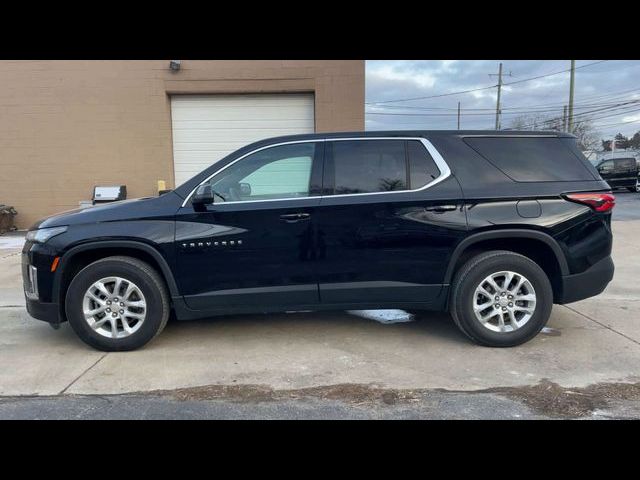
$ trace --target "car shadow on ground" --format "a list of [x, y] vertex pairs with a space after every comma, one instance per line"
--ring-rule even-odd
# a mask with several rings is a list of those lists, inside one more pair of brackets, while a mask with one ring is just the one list
[[[187, 321], [170, 320], [162, 336], [168, 337], [198, 335], [230, 333], [236, 335], [245, 333], [254, 336], [286, 333], [294, 337], [314, 336], [319, 339], [336, 335], [378, 335], [382, 333], [411, 337], [427, 336], [431, 339], [447, 342], [471, 344], [471, 342], [458, 330], [449, 314], [429, 311], [412, 311], [410, 314], [401, 310], [367, 310], [354, 313], [345, 311], [299, 312], [269, 314], [227, 315]], [[392, 318], [397, 313], [402, 319], [396, 323]], [[381, 321], [370, 318], [377, 316], [385, 317]]]

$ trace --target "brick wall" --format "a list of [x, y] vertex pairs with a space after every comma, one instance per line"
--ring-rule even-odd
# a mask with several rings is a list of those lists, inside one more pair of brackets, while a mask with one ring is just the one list
[[364, 61], [182, 61], [181, 71], [170, 71], [168, 60], [156, 61], [0, 61], [0, 202], [15, 206], [19, 213], [15, 224], [25, 229], [40, 217], [77, 207], [80, 200], [90, 199], [94, 184], [126, 184], [129, 198], [156, 195], [156, 180], [166, 180], [168, 188], [173, 188], [173, 169], [170, 106], [170, 94], [244, 93], [313, 91], [315, 95], [316, 131], [321, 132], [364, 129]]

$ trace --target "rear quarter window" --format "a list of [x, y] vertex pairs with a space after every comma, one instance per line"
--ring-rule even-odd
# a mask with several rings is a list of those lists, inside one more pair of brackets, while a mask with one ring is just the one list
[[587, 181], [596, 179], [580, 157], [578, 157], [566, 143], [566, 139], [554, 137], [467, 137], [463, 141], [492, 164], [516, 182], [565, 181]]
[[616, 159], [614, 160], [615, 166], [616, 169], [632, 170], [636, 168], [636, 162], [635, 158], [622, 158], [620, 159]]

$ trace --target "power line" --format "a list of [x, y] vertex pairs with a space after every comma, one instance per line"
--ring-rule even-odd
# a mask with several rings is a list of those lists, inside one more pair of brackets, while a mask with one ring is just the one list
[[[399, 102], [438, 98], [462, 94], [485, 90], [498, 87], [496, 85], [491, 85], [472, 89], [449, 93], [426, 96], [401, 99], [370, 102], [364, 102], [368, 105], [374, 105]], [[559, 71], [520, 80], [513, 82], [502, 84], [505, 86], [517, 84], [563, 73], [570, 71], [570, 69]], [[580, 66], [575, 69], [579, 69], [608, 61], [606, 60], [602, 60]]]
[[[393, 109], [429, 111], [434, 110], [456, 111], [458, 109], [454, 107], [436, 107], [414, 106], [384, 105], [379, 106], [373, 106], [370, 108]], [[513, 111], [517, 110], [532, 111], [531, 109], [542, 109], [539, 111], [554, 111], [562, 108], [565, 103], [559, 103], [555, 104], [545, 104], [514, 107], [505, 107], [500, 109]], [[588, 108], [602, 106], [613, 105], [617, 104], [621, 101], [628, 100], [635, 100], [635, 98], [631, 98], [625, 99], [620, 99], [613, 101], [597, 103], [576, 103], [574, 108]], [[465, 111], [495, 111], [495, 107], [489, 108], [479, 108], [466, 108]]]
[[[599, 110], [592, 112], [583, 112], [583, 113], [574, 115], [574, 116], [591, 114], [596, 116], [582, 118], [582, 117], [577, 118], [576, 123], [580, 123], [586, 121], [590, 121], [619, 116], [640, 111], [637, 105], [628, 105], [615, 108], [613, 109], [624, 109], [624, 111], [620, 111], [613, 113], [608, 113], [604, 115], [598, 115], [598, 113], [605, 113], [607, 110]], [[559, 117], [553, 117], [546, 119], [540, 119], [516, 128], [521, 129], [535, 128], [539, 125], [552, 124], [561, 120]], [[640, 102], [640, 101], [632, 102], [634, 103]]]
[[488, 86], [472, 89], [455, 92], [450, 93], [427, 96], [410, 98], [406, 99], [389, 100], [385, 101], [369, 102], [365, 102], [366, 105], [375, 105], [380, 104], [400, 102], [418, 100], [437, 98], [456, 95], [468, 93], [495, 88], [497, 86], [495, 85]]
[[595, 124], [596, 129], [597, 128], [604, 128], [628, 124], [640, 123], [640, 119], [638, 120], [634, 120], [609, 124], [599, 125], [600, 124]]
[[[366, 115], [402, 116], [417, 117], [430, 117], [453, 116], [457, 115], [457, 112], [445, 113], [406, 113], [384, 112], [365, 112]], [[640, 103], [640, 99], [636, 100], [632, 100], [627, 102], [611, 104], [603, 107], [574, 114], [575, 117], [598, 112], [623, 108], [631, 108], [625, 106], [635, 106], [635, 104]], [[559, 109], [552, 109], [550, 110], [538, 110], [509, 112], [502, 112], [501, 115], [519, 115], [535, 113], [558, 112]], [[495, 115], [495, 112], [472, 112], [464, 114], [468, 116], [482, 116]], [[581, 107], [584, 108], [591, 108], [589, 107]]]
[[[451, 113], [421, 113], [399, 112], [377, 111], [370, 111], [364, 113], [366, 114], [379, 115], [412, 116], [438, 116], [457, 115], [457, 108], [436, 108], [432, 110], [435, 110], [439, 112], [444, 110]], [[501, 115], [513, 115], [534, 114], [555, 113], [563, 111], [560, 105], [554, 108], [538, 109], [533, 105], [531, 110], [524, 110], [514, 109], [507, 111], [503, 111], [508, 109], [501, 109]], [[494, 115], [496, 110], [492, 108], [470, 108], [464, 109], [465, 115], [475, 116]], [[586, 104], [579, 106], [575, 106], [573, 110], [582, 110], [591, 108], [608, 107], [616, 107], [622, 105], [619, 100], [618, 102]], [[425, 111], [430, 112], [431, 109], [419, 109], [419, 111]], [[632, 102], [640, 101], [640, 99], [636, 100], [628, 100]]]
[[[521, 83], [529, 81], [547, 77], [571, 71], [571, 68], [547, 74], [529, 78], [513, 82], [505, 83], [504, 86], [507, 86]], [[602, 60], [586, 64], [581, 66], [575, 67], [576, 70], [598, 64], [608, 61], [609, 60]]]

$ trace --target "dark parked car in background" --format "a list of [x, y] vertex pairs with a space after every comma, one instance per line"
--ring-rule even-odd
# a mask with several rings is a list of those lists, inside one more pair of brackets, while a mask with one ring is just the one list
[[633, 192], [640, 192], [640, 188], [639, 169], [637, 160], [633, 157], [628, 157], [624, 158], [620, 158], [604, 159], [596, 164], [596, 168], [603, 179], [613, 188], [625, 188]]
[[553, 303], [564, 304], [599, 294], [613, 277], [611, 216], [614, 200], [609, 186], [581, 153], [573, 136], [556, 132], [394, 131], [289, 136], [261, 141], [239, 149], [174, 190], [159, 197], [118, 202], [49, 217], [36, 223], [30, 230], [21, 256], [28, 313], [55, 325], [68, 320], [82, 341], [106, 351], [135, 349], [147, 343], [163, 329], [171, 312], [180, 320], [239, 313], [309, 310], [398, 308], [450, 311], [460, 330], [478, 344], [501, 347], [518, 345], [534, 337], [548, 321]]

